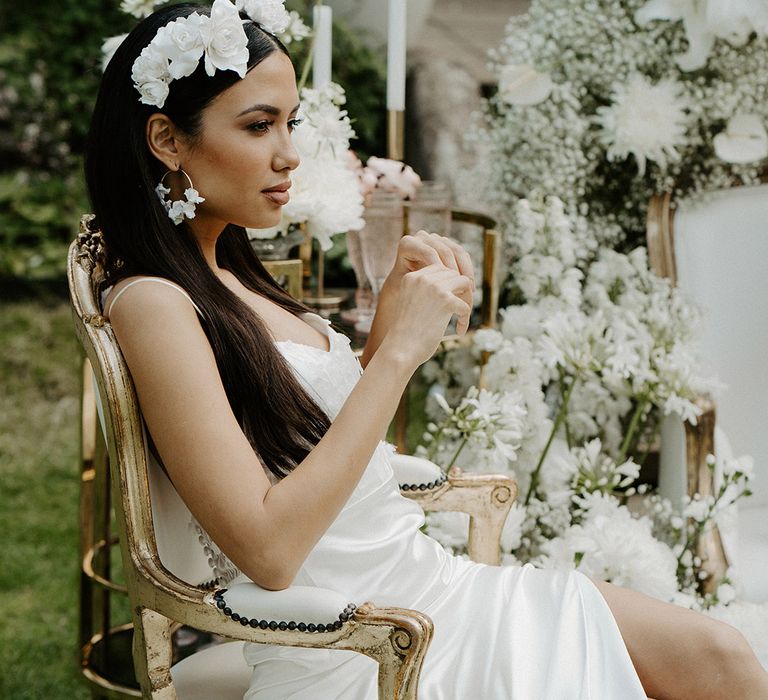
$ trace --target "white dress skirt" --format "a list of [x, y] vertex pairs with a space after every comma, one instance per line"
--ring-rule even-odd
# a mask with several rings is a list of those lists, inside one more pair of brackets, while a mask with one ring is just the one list
[[[419, 690], [420, 700], [642, 700], [646, 698], [610, 609], [592, 582], [581, 574], [540, 570], [528, 565], [520, 567], [490, 567], [449, 555], [441, 545], [420, 531], [425, 516], [417, 504], [401, 496], [383, 444], [379, 446], [349, 500], [303, 564], [294, 584], [332, 589], [344, 595], [351, 602], [410, 608], [424, 612], [434, 621], [434, 635], [422, 669]], [[244, 700], [377, 700], [377, 663], [352, 651], [314, 650], [245, 644], [245, 659], [253, 668], [252, 682]], [[326, 320], [308, 313], [304, 319], [329, 337], [329, 352], [289, 341], [276, 344], [304, 386], [330, 417], [335, 418], [362, 372], [346, 337], [333, 331]]]

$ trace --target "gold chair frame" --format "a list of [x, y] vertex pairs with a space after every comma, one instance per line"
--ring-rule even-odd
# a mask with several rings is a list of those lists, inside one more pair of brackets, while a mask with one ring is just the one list
[[[689, 496], [699, 493], [705, 496], [716, 494], [713, 475], [707, 463], [707, 456], [714, 453], [714, 434], [716, 422], [715, 404], [707, 397], [702, 396], [696, 401], [702, 412], [695, 425], [684, 421], [686, 457], [687, 491]], [[671, 193], [653, 195], [648, 205], [646, 235], [650, 268], [659, 276], [668, 278], [674, 287], [677, 283], [677, 273], [674, 244], [674, 210]], [[712, 523], [697, 539], [695, 550], [702, 563], [700, 568], [709, 575], [701, 584], [702, 592], [709, 593], [714, 591], [725, 574], [729, 564], [720, 533], [716, 525]]]
[[[182, 625], [234, 640], [273, 645], [352, 650], [375, 659], [379, 665], [379, 697], [383, 700], [416, 700], [420, 669], [434, 630], [430, 618], [418, 611], [399, 608], [380, 608], [365, 602], [339, 630], [307, 633], [246, 627], [222, 615], [216, 606], [212, 591], [180, 580], [164, 567], [159, 557], [153, 527], [143, 426], [133, 383], [109, 322], [102, 316], [98, 297], [103, 254], [101, 234], [88, 228], [91, 217], [84, 216], [77, 240], [69, 247], [68, 278], [75, 329], [94, 374], [99, 393], [104, 402], [106, 447], [100, 448], [89, 367], [84, 372], [82, 453], [83, 457], [81, 509], [81, 626], [82, 672], [103, 697], [137, 697], [136, 691], [104, 678], [92, 668], [94, 646], [114, 632], [130, 629], [131, 625], [109, 628], [108, 593], [123, 588], [110, 580], [109, 557], [96, 557], [115, 543], [110, 534], [110, 481], [127, 592], [132, 604], [134, 669], [143, 697], [164, 700], [177, 698], [170, 672], [172, 660], [171, 633]], [[463, 475], [455, 470], [441, 486], [407, 493], [427, 510], [459, 510], [470, 513], [469, 553], [475, 560], [498, 564], [500, 532], [518, 490], [514, 481], [506, 475]], [[93, 634], [94, 618], [100, 620]]]

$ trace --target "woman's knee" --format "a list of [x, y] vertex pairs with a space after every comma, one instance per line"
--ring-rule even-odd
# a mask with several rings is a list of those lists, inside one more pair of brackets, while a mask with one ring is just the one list
[[706, 641], [706, 652], [713, 662], [719, 662], [725, 665], [742, 662], [753, 655], [747, 641], [740, 631], [726, 623], [711, 619]]
[[[743, 682], [748, 681], [749, 669], [755, 666], [755, 660], [754, 654], [749, 644], [741, 632], [724, 622], [709, 620], [707, 632], [702, 641], [702, 665], [712, 669], [715, 681], [725, 691], [730, 693]], [[734, 697], [729, 694], [722, 697]]]

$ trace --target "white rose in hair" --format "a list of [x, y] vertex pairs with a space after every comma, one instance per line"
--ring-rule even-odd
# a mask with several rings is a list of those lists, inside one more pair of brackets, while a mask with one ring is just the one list
[[288, 28], [291, 23], [291, 17], [285, 9], [283, 0], [236, 0], [236, 6], [238, 10], [245, 12], [253, 21], [258, 23], [267, 31], [273, 34], [282, 34]]
[[169, 87], [168, 83], [162, 80], [152, 80], [141, 83], [139, 87], [140, 96], [140, 102], [162, 108], [169, 93]]
[[162, 108], [169, 92], [168, 83], [171, 79], [168, 67], [168, 60], [151, 45], [145, 47], [134, 63], [132, 69], [132, 78], [141, 95], [140, 101], [145, 104], [155, 105]]
[[132, 69], [132, 79], [137, 83], [141, 83], [156, 80], [170, 80], [170, 74], [168, 68], [168, 61], [166, 57], [157, 51], [155, 47], [151, 44], [144, 48], [139, 56], [134, 63]]
[[203, 39], [205, 46], [205, 68], [208, 75], [213, 76], [216, 70], [234, 70], [242, 79], [245, 75], [248, 58], [247, 40], [238, 11], [228, 0], [215, 0], [211, 9], [210, 20], [202, 26]]
[[158, 50], [164, 54], [170, 61], [169, 72], [172, 78], [176, 79], [190, 75], [194, 72], [204, 51], [203, 30], [206, 24], [210, 23], [210, 18], [193, 13], [187, 17], [175, 20], [159, 30], [154, 41]]

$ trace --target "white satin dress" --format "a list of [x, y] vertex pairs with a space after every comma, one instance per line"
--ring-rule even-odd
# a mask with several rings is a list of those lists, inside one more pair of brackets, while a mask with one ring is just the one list
[[[423, 666], [419, 688], [420, 700], [642, 700], [646, 698], [611, 612], [595, 586], [583, 574], [538, 570], [529, 565], [521, 567], [490, 567], [448, 555], [440, 544], [419, 531], [425, 519], [419, 505], [401, 496], [383, 444], [379, 446], [349, 500], [303, 564], [294, 584], [329, 588], [343, 594], [351, 602], [411, 608], [424, 612], [434, 621], [434, 636]], [[254, 670], [246, 700], [377, 700], [377, 665], [373, 660], [353, 652], [245, 645], [245, 658]], [[332, 330], [326, 320], [309, 313], [303, 319], [329, 337], [329, 351], [283, 340], [276, 344], [304, 386], [333, 420], [363, 372], [345, 337]]]

